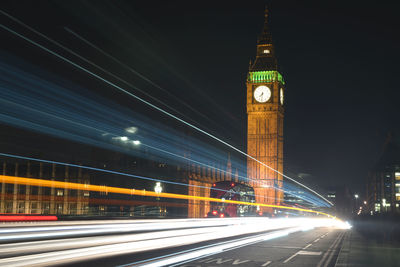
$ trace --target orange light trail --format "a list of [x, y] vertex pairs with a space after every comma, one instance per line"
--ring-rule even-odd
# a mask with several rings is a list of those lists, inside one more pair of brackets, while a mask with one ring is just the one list
[[123, 188], [116, 187], [104, 186], [57, 181], [11, 176], [0, 175], [0, 180], [4, 183], [25, 185], [36, 186], [60, 188], [67, 189], [82, 190], [100, 192], [115, 193], [119, 194], [132, 195], [178, 199], [210, 201], [215, 202], [236, 204], [257, 206], [300, 211], [319, 214], [317, 215], [324, 215], [330, 218], [335, 218], [335, 216], [325, 213], [308, 209], [269, 204], [248, 202], [229, 200], [224, 200], [216, 198], [195, 196], [181, 194], [167, 193], [157, 193], [153, 191]]

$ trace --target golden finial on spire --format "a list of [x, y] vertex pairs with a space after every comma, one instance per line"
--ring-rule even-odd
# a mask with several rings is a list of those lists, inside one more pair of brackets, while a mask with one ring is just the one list
[[265, 22], [267, 22], [268, 18], [268, 12], [269, 14], [268, 7], [266, 4], [265, 9]]

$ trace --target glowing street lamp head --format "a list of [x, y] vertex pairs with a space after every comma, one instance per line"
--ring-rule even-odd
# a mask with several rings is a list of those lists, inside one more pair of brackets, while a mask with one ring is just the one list
[[141, 142], [139, 140], [136, 140], [132, 141], [134, 145], [139, 145]]
[[137, 132], [138, 128], [133, 126], [131, 127], [129, 127], [124, 130], [127, 132], [133, 134]]
[[360, 197], [358, 196], [360, 195], [356, 194], [353, 196], [357, 199]]
[[156, 182], [156, 184], [154, 188], [154, 192], [158, 194], [160, 194], [162, 191], [162, 187], [160, 182]]

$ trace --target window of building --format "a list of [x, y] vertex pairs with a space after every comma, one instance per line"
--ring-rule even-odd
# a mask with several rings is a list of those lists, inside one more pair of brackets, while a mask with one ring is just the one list
[[6, 202], [5, 205], [5, 213], [12, 213], [13, 211], [13, 202]]
[[268, 49], [264, 49], [263, 52], [265, 54], [269, 54], [270, 52], [270, 50]]
[[44, 187], [43, 190], [43, 195], [48, 195], [46, 196], [51, 195], [51, 188], [48, 187]]
[[43, 213], [45, 214], [49, 214], [50, 212], [50, 203], [48, 202], [44, 202], [42, 203]]
[[32, 186], [31, 189], [31, 195], [37, 195], [38, 193], [38, 189], [40, 189], [36, 186]]
[[63, 196], [64, 195], [64, 191], [62, 190], [57, 190], [57, 196]]
[[12, 194], [14, 190], [14, 184], [6, 184], [5, 192], [9, 194]]
[[38, 203], [36, 202], [32, 202], [31, 205], [31, 210], [30, 212], [34, 214], [36, 213], [40, 213], [38, 209]]
[[375, 203], [375, 212], [380, 212], [380, 204], [379, 203]]
[[69, 214], [77, 214], [77, 205], [76, 203], [73, 203], [69, 204]]
[[396, 180], [400, 180], [400, 172], [395, 172], [395, 178]]
[[56, 203], [56, 213], [58, 214], [62, 214], [63, 212], [63, 203]]
[[17, 213], [25, 213], [25, 202], [19, 202], [18, 204], [18, 208]]

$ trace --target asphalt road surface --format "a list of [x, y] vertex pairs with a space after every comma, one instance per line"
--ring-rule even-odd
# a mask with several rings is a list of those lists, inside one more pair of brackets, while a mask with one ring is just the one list
[[285, 218], [279, 219], [257, 218], [230, 218], [223, 219], [140, 220], [125, 221], [65, 222], [42, 224], [5, 224], [0, 227], [0, 266], [98, 266], [144, 266], [148, 267], [167, 266], [266, 266], [316, 266], [321, 267], [334, 266], [346, 231], [346, 225], [336, 220], [319, 218]]
[[218, 254], [208, 257], [195, 260], [178, 265], [179, 267], [226, 266], [266, 266], [270, 267], [279, 266], [313, 266], [322, 267], [335, 266], [336, 261], [345, 232], [345, 230], [336, 230], [329, 228], [320, 228], [309, 231], [293, 233], [287, 236], [271, 240], [250, 245]]

